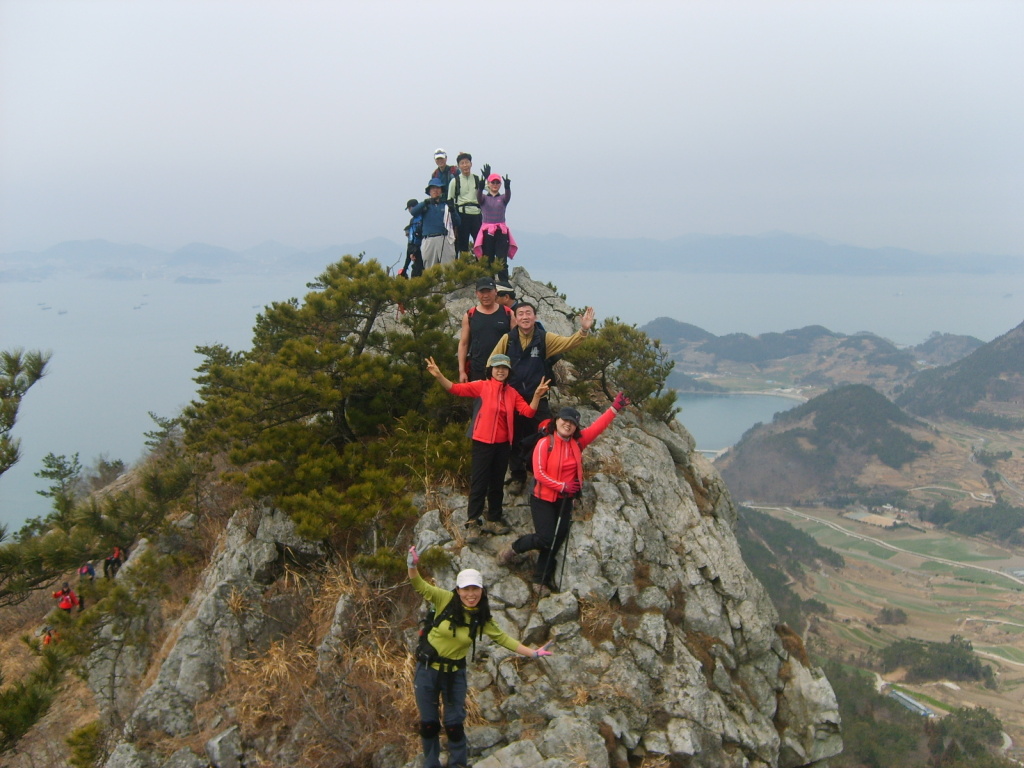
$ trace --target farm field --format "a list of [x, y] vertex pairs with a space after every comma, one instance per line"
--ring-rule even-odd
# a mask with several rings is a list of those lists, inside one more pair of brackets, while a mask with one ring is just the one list
[[[837, 510], [820, 508], [756, 507], [760, 511], [788, 522], [811, 535], [821, 544], [841, 553], [847, 562], [843, 569], [824, 568], [807, 574], [794, 588], [805, 598], [815, 598], [830, 607], [830, 616], [812, 615], [805, 636], [809, 648], [833, 653], [838, 649], [844, 660], [868, 668], [874, 652], [904, 637], [946, 643], [954, 633], [971, 641], [976, 652], [996, 672], [997, 690], [986, 690], [980, 684], [939, 682], [916, 685], [903, 682], [901, 669], [882, 676], [888, 682], [898, 684], [923, 702], [936, 701], [950, 708], [975, 705], [986, 706], [1002, 719], [1015, 747], [1024, 747], [1024, 582], [1011, 572], [1024, 570], [1024, 554], [989, 542], [953, 535], [942, 531], [888, 530], [840, 517]], [[886, 607], [903, 609], [907, 616], [906, 624], [879, 625], [878, 612]]]

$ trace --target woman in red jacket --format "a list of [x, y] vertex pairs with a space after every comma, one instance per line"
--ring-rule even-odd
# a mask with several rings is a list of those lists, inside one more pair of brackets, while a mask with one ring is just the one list
[[570, 407], [562, 407], [554, 421], [552, 432], [538, 440], [533, 453], [534, 488], [531, 497], [531, 511], [535, 532], [522, 536], [498, 555], [498, 562], [504, 565], [510, 564], [527, 551], [538, 550], [539, 554], [533, 578], [535, 592], [542, 597], [556, 590], [553, 577], [556, 570], [557, 552], [569, 534], [573, 501], [581, 492], [583, 476], [582, 450], [600, 435], [610, 424], [615, 417], [629, 402], [621, 391], [615, 398], [611, 407], [590, 426], [581, 430], [579, 411]]
[[519, 413], [529, 418], [534, 416], [541, 399], [548, 392], [549, 380], [542, 377], [531, 402], [527, 403], [519, 392], [506, 383], [512, 370], [510, 358], [503, 354], [494, 354], [487, 361], [488, 378], [464, 383], [453, 383], [442, 374], [432, 357], [427, 359], [427, 371], [434, 376], [445, 390], [457, 396], [479, 397], [481, 401], [472, 426], [471, 488], [469, 498], [466, 527], [471, 529], [480, 526], [486, 499], [487, 511], [483, 529], [489, 533], [501, 535], [511, 531], [503, 518], [503, 484], [508, 464], [513, 432], [514, 413]]

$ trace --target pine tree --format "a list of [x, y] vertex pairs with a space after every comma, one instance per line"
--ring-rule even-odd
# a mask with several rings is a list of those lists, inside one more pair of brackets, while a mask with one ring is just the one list
[[[393, 279], [376, 261], [347, 256], [321, 274], [302, 303], [295, 299], [271, 305], [257, 318], [251, 350], [236, 353], [221, 345], [198, 348], [205, 359], [198, 369], [199, 398], [184, 411], [185, 443], [195, 450], [226, 451], [250, 497], [268, 500], [292, 515], [305, 535], [320, 536], [385, 528], [412, 514], [408, 493], [436, 471], [457, 471], [464, 445], [456, 445], [462, 427], [448, 426], [460, 414], [424, 371], [424, 358], [456, 359], [456, 329], [445, 308], [445, 294], [470, 283], [482, 270], [463, 261], [428, 271], [422, 277], [409, 280]], [[431, 468], [420, 466], [425, 448], [435, 455]]]
[[37, 351], [26, 352], [21, 348], [12, 350], [0, 351], [0, 476], [20, 459], [19, 440], [11, 437], [22, 398], [29, 388], [39, 381], [45, 374], [45, 370], [50, 358], [50, 354]]

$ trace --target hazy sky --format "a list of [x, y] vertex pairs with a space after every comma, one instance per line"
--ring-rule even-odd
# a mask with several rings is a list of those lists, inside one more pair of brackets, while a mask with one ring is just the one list
[[400, 241], [405, 199], [422, 195], [436, 147], [469, 151], [515, 181], [508, 221], [515, 231], [664, 239], [693, 232], [747, 234], [783, 229], [866, 246], [895, 245], [929, 252], [978, 251], [1024, 255], [1024, 2], [826, 2], [503, 2], [356, 2], [0, 0], [0, 252], [42, 248], [64, 240], [102, 238], [172, 249], [197, 240], [239, 249], [274, 239], [301, 247], [350, 242], [381, 235]]

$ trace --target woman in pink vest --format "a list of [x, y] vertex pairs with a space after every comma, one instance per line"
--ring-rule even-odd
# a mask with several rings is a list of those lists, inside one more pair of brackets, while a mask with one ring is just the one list
[[506, 566], [517, 560], [519, 556], [531, 550], [538, 550], [539, 554], [533, 578], [535, 593], [542, 597], [557, 589], [554, 582], [557, 563], [557, 551], [568, 536], [572, 520], [572, 507], [582, 488], [583, 474], [582, 450], [599, 436], [611, 423], [619, 411], [630, 403], [621, 391], [616, 396], [611, 407], [587, 428], [580, 429], [580, 413], [572, 407], [563, 407], [546, 432], [537, 442], [533, 452], [534, 489], [531, 498], [531, 511], [535, 532], [522, 536], [498, 555], [498, 562]]

